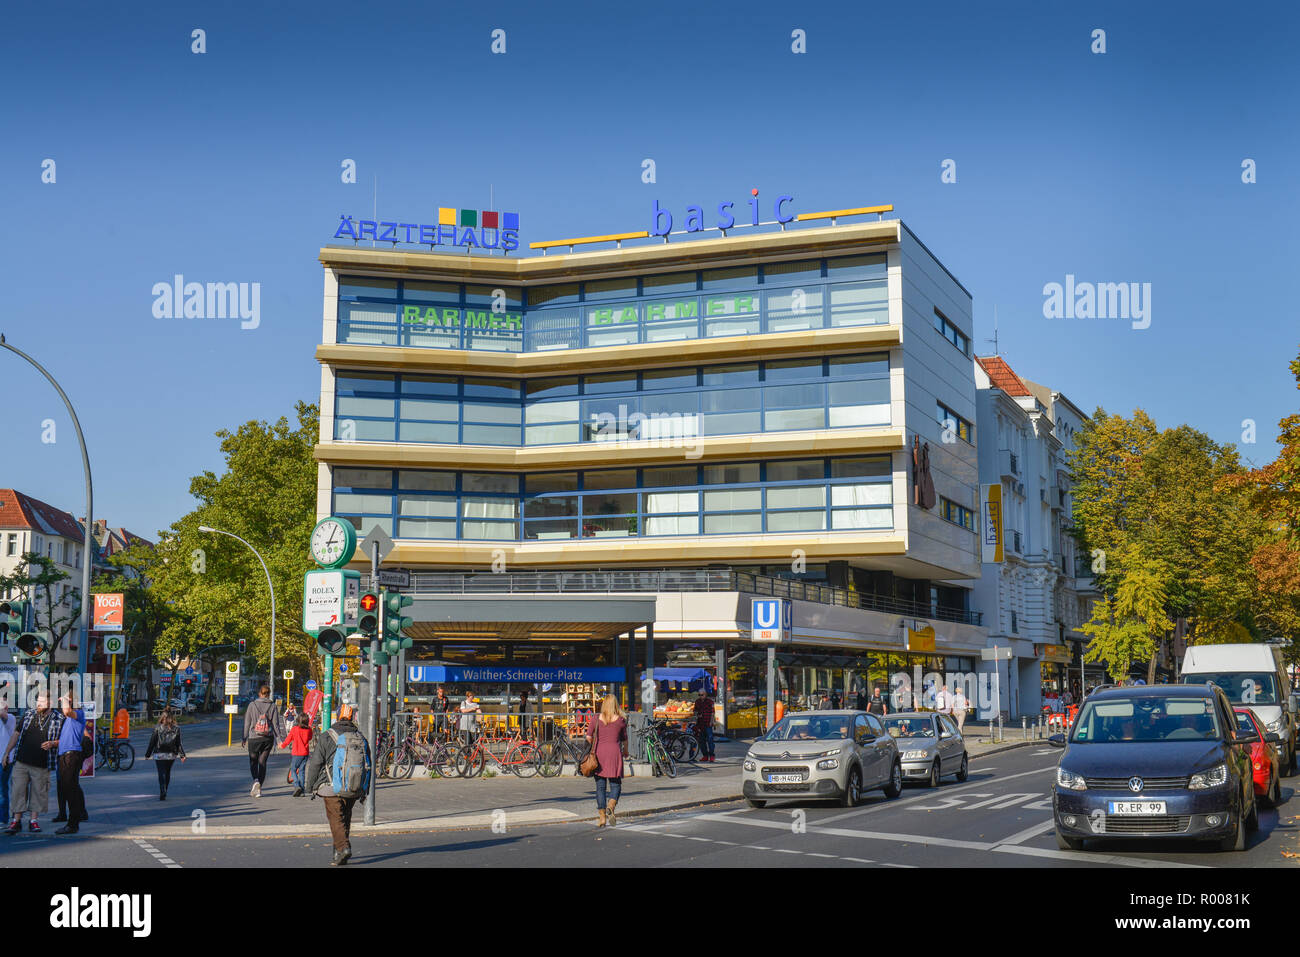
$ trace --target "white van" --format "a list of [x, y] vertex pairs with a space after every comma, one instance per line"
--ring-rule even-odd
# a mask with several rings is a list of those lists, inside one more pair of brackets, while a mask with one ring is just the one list
[[1297, 696], [1292, 693], [1281, 647], [1264, 643], [1216, 644], [1187, 647], [1182, 666], [1182, 682], [1186, 684], [1212, 684], [1222, 689], [1233, 704], [1249, 706], [1267, 732], [1279, 734], [1280, 764], [1285, 775], [1296, 771], [1297, 727]]

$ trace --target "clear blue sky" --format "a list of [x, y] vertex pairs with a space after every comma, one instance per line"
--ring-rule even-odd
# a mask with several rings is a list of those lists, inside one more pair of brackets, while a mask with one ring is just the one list
[[[653, 198], [674, 208], [742, 199], [751, 187], [794, 194], [797, 211], [889, 203], [974, 295], [977, 352], [989, 352], [996, 303], [1003, 355], [1021, 375], [1060, 389], [1086, 410], [1146, 408], [1163, 426], [1187, 422], [1222, 441], [1240, 442], [1243, 418], [1258, 422], [1259, 442], [1241, 451], [1261, 463], [1275, 456], [1276, 420], [1296, 409], [1296, 387], [1286, 367], [1300, 343], [1292, 286], [1297, 274], [1297, 5], [1254, 5], [1236, 15], [1213, 3], [826, 4], [657, 2], [650, 4], [242, 3], [210, 9], [178, 4], [11, 4], [0, 43], [0, 178], [5, 216], [1, 332], [46, 363], [78, 405], [96, 475], [96, 515], [148, 536], [191, 508], [189, 476], [221, 465], [214, 430], [291, 413], [294, 400], [318, 398], [322, 271], [316, 257], [343, 213], [368, 214], [376, 176], [382, 218], [428, 217], [437, 205], [486, 208], [492, 185], [497, 208], [521, 213], [523, 242], [645, 227]], [[72, 429], [53, 391], [17, 357], [1, 352], [3, 468], [0, 481], [80, 514], [82, 469]], [[193, 281], [261, 282], [261, 328], [244, 331], [233, 321], [154, 319], [150, 287], [178, 273]], [[1152, 326], [1139, 332], [1123, 321], [1043, 319], [1043, 286], [1070, 273], [1081, 280], [1152, 283]], [[340, 162], [357, 161], [358, 184], [340, 183]], [[507, 54], [490, 53], [492, 29], [506, 30]], [[1242, 159], [1258, 162], [1258, 183], [1241, 183]], [[641, 183], [641, 160], [657, 161], [658, 183]], [[190, 53], [192, 29], [206, 30], [207, 53]], [[807, 31], [807, 54], [790, 52], [793, 29]], [[1107, 53], [1089, 52], [1094, 28], [1106, 30]], [[957, 183], [940, 183], [940, 164], [955, 159]], [[57, 442], [43, 445], [41, 420], [57, 421]], [[40, 182], [45, 158], [57, 161], [57, 183]]]

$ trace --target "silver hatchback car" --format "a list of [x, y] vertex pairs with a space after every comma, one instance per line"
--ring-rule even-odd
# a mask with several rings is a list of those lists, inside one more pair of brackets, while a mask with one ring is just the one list
[[903, 712], [890, 714], [882, 719], [888, 734], [894, 738], [902, 756], [902, 769], [907, 780], [924, 780], [930, 788], [939, 786], [941, 777], [954, 773], [958, 781], [965, 781], [968, 776], [968, 757], [963, 738], [956, 723], [949, 715], [936, 712]]
[[764, 807], [769, 800], [808, 799], [837, 799], [845, 807], [857, 806], [866, 792], [881, 788], [889, 799], [897, 797], [902, 791], [902, 768], [898, 746], [876, 716], [855, 710], [797, 712], [786, 716], [767, 733], [752, 744], [743, 762], [742, 791], [750, 807]]

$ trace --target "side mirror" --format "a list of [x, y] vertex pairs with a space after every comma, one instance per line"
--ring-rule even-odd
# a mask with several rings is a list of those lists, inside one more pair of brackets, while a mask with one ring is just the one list
[[1295, 712], [1300, 709], [1300, 695], [1293, 693], [1288, 696], [1288, 710], [1294, 713]]
[[1260, 743], [1260, 737], [1252, 731], [1250, 732], [1243, 732], [1239, 733], [1234, 736], [1234, 743], [1241, 745], [1246, 745]]
[[1273, 744], [1279, 743], [1282, 740], [1280, 734], [1272, 732], [1268, 732], [1264, 738], [1265, 742]]
[[1050, 746], [1060, 748], [1065, 748], [1067, 741], [1065, 734], [1058, 733], [1048, 737], [1047, 741]]

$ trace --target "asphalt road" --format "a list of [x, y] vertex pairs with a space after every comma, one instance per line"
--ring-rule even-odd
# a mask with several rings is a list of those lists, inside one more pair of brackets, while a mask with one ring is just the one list
[[[1202, 844], [1127, 841], [1094, 843], [1084, 853], [1057, 850], [1052, 832], [1049, 788], [1060, 751], [1031, 747], [992, 755], [972, 763], [969, 781], [959, 784], [949, 778], [935, 790], [909, 784], [900, 798], [891, 801], [876, 792], [861, 807], [849, 810], [830, 804], [776, 805], [751, 810], [741, 802], [620, 820], [616, 829], [596, 829], [590, 822], [515, 826], [506, 818], [495, 831], [488, 828], [423, 833], [355, 835], [353, 867], [529, 867], [683, 867], [864, 867], [897, 868], [972, 866], [1039, 867], [1294, 867], [1300, 802], [1293, 797], [1300, 778], [1286, 779], [1280, 810], [1260, 810], [1261, 826], [1243, 854], [1224, 853]], [[329, 866], [329, 842], [320, 838], [165, 838], [146, 841], [81, 835], [60, 838], [49, 834], [0, 838], [0, 866], [185, 868], [271, 866]]]

